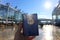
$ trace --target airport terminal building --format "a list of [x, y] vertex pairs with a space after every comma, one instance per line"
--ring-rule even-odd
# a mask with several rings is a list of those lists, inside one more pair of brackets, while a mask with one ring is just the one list
[[22, 13], [23, 12], [19, 12], [21, 11], [17, 9], [17, 7], [14, 8], [9, 5], [9, 3], [4, 4], [6, 5], [2, 4], [0, 4], [0, 28], [3, 28], [1, 27], [5, 28], [6, 24], [8, 27], [8, 25], [12, 26], [14, 25], [17, 26], [15, 25], [22, 21], [22, 15], [21, 17]]
[[60, 0], [59, 3], [57, 6], [57, 8], [56, 6], [52, 13], [53, 24], [54, 23], [56, 25], [60, 25]]

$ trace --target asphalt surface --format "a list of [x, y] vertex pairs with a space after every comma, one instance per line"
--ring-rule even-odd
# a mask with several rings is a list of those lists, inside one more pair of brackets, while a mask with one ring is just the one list
[[[57, 27], [52, 25], [44, 25], [42, 29], [39, 27], [39, 36], [37, 36], [32, 40], [60, 40], [60, 28]], [[0, 40], [14, 40], [14, 38], [16, 30], [12, 30], [11, 28], [9, 29], [5, 29], [2, 31], [0, 31]]]
[[44, 25], [42, 29], [39, 30], [39, 36], [36, 36], [36, 38], [32, 40], [60, 40], [60, 28], [56, 26], [52, 25]]

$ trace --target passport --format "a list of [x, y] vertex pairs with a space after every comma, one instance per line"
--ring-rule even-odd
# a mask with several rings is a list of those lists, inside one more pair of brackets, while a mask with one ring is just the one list
[[22, 14], [23, 22], [23, 35], [26, 36], [35, 36], [39, 35], [38, 28], [38, 23], [37, 14]]

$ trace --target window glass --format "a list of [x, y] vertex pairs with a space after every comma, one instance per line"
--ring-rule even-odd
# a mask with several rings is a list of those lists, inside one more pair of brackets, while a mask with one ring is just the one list
[[15, 20], [18, 21], [22, 20], [22, 16], [21, 12], [16, 11], [15, 14]]
[[8, 8], [8, 12], [7, 13], [8, 19], [13, 19], [14, 17], [14, 10], [12, 8]]
[[6, 17], [6, 15], [7, 7], [2, 5], [0, 7], [0, 19], [2, 19]]
[[58, 15], [58, 19], [60, 19], [60, 15]]
[[53, 19], [56, 19], [56, 15], [53, 15]]
[[22, 20], [22, 13], [20, 11], [19, 14], [18, 19], [21, 20]]

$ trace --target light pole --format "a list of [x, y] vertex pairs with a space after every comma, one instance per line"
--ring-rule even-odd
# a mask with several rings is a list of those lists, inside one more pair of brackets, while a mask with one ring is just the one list
[[6, 2], [7, 8], [6, 19], [6, 27], [7, 29], [8, 19], [9, 9], [9, 5], [11, 4], [7, 3]]

